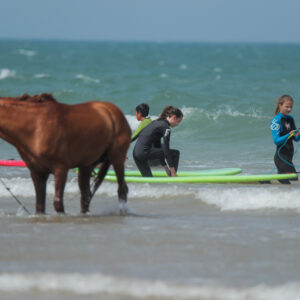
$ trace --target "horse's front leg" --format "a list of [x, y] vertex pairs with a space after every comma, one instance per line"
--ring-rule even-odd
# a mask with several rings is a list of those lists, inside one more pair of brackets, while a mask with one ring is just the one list
[[30, 170], [32, 179], [34, 184], [36, 195], [36, 214], [45, 214], [46, 208], [46, 185], [49, 174], [50, 173], [43, 173], [37, 172], [33, 170]]
[[87, 213], [89, 210], [89, 206], [91, 198], [90, 182], [91, 174], [93, 167], [86, 167], [84, 168], [79, 168], [78, 181], [79, 187], [81, 194], [81, 213]]
[[55, 195], [53, 204], [55, 209], [57, 213], [64, 213], [63, 195], [66, 181], [67, 177], [68, 170], [66, 169], [58, 169], [54, 171], [55, 183]]

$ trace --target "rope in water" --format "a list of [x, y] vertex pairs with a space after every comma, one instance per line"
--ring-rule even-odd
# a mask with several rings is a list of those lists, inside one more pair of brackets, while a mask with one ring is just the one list
[[10, 189], [5, 183], [2, 179], [1, 177], [0, 180], [0, 181], [6, 189], [10, 194], [17, 202], [22, 208], [22, 209], [30, 215], [31, 215], [30, 211], [26, 208], [24, 204], [12, 193]]
[[[279, 159], [281, 160], [288, 165], [295, 168], [300, 168], [300, 166], [296, 166], [292, 163], [289, 162], [283, 158], [280, 154], [281, 149], [285, 146], [288, 141], [294, 134], [291, 134], [288, 138], [279, 148], [277, 152], [278, 154]], [[294, 151], [294, 156], [297, 153], [300, 146], [300, 145], [298, 145], [295, 152]], [[270, 172], [272, 173], [274, 169], [277, 169], [275, 168]], [[300, 173], [300, 172], [296, 172], [296, 173]]]

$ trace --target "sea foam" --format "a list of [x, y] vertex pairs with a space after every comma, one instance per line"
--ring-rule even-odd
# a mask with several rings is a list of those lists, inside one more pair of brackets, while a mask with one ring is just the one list
[[99, 79], [95, 79], [85, 75], [81, 74], [78, 74], [74, 77], [76, 78], [85, 81], [83, 82], [87, 82], [100, 83], [100, 80]]
[[[126, 115], [126, 118], [132, 130], [136, 130], [138, 127], [140, 123], [136, 118], [136, 116], [130, 115]], [[153, 115], [151, 116], [150, 116], [152, 120], [154, 120], [158, 118], [158, 116]]]
[[294, 300], [299, 299], [300, 289], [300, 283], [290, 283], [274, 286], [261, 285], [257, 286], [240, 288], [231, 287], [227, 287], [217, 283], [209, 285], [196, 285], [185, 283], [180, 283], [166, 282], [158, 280], [143, 280], [132, 278], [125, 278], [105, 275], [100, 273], [87, 274], [71, 273], [51, 273], [2, 273], [0, 276], [0, 291], [2, 295], [16, 294], [42, 296], [44, 295], [51, 296], [51, 293], [60, 294], [71, 294], [75, 296], [94, 295], [100, 296], [109, 295], [119, 297], [128, 297], [138, 299], [199, 299], [206, 300], [210, 299], [221, 300], [251, 300], [258, 299], [262, 300], [266, 299], [279, 300], [292, 299]]
[[195, 197], [207, 204], [216, 206], [222, 210], [229, 210], [234, 211], [249, 210], [272, 209], [287, 209], [300, 212], [299, 189], [299, 185], [291, 186], [287, 187], [279, 185], [270, 186], [266, 187], [265, 185], [261, 186], [254, 186], [252, 187], [248, 185], [234, 186], [229, 185], [227, 186], [219, 186], [212, 188], [199, 189]]
[[[240, 111], [236, 109], [229, 105], [221, 105], [212, 110], [202, 108], [194, 107], [188, 107], [184, 106], [179, 108], [183, 111], [184, 118], [184, 122], [186, 122], [190, 119], [196, 118], [202, 120], [204, 115], [205, 119], [206, 119], [215, 121], [225, 117], [237, 118], [238, 117], [254, 119], [266, 119], [268, 123], [271, 117], [263, 115], [259, 109], [250, 108], [245, 112]], [[127, 114], [126, 117], [129, 124], [132, 129], [136, 129], [139, 125], [139, 121], [137, 121], [136, 116]], [[159, 117], [156, 115], [149, 116], [154, 120]]]
[[[300, 212], [300, 203], [299, 199], [300, 185], [296, 183], [289, 186], [284, 186], [279, 184], [267, 185], [221, 184], [160, 184], [138, 183], [128, 183], [129, 188], [128, 199], [130, 201], [137, 199], [167, 201], [175, 198], [183, 201], [194, 201], [199, 202], [199, 205], [211, 205], [216, 207], [223, 211], [242, 211], [249, 210], [282, 209], [291, 210], [295, 212]], [[8, 179], [3, 177], [3, 181], [13, 194], [17, 196], [28, 197], [35, 197], [34, 187], [30, 178], [24, 178], [16, 177]], [[117, 199], [117, 183], [109, 182], [104, 181], [96, 193], [96, 195]], [[72, 198], [74, 195], [78, 195], [80, 191], [78, 187], [77, 178], [75, 177], [68, 180], [65, 189], [65, 194]], [[47, 195], [54, 196], [54, 181], [52, 177], [48, 182], [47, 187]], [[0, 185], [0, 197], [6, 197], [10, 195], [4, 185]]]
[[16, 73], [14, 70], [5, 69], [4, 67], [4, 69], [0, 69], [0, 80], [2, 80], [8, 78], [15, 77]]
[[19, 52], [19, 54], [24, 55], [28, 57], [31, 57], [36, 55], [37, 53], [37, 52], [32, 50], [20, 49]]

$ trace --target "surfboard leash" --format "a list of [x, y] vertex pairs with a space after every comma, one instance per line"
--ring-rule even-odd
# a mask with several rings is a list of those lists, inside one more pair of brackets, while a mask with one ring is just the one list
[[24, 211], [28, 213], [28, 215], [31, 215], [30, 211], [26, 208], [24, 204], [12, 193], [10, 189], [5, 183], [2, 179], [1, 177], [0, 180], [3, 185], [10, 194], [22, 208]]
[[[279, 148], [277, 154], [278, 152], [278, 157], [285, 163], [290, 166], [296, 168], [300, 168], [300, 166], [297, 166], [289, 162], [283, 158], [281, 157], [280, 153], [281, 149], [285, 146], [288, 141], [294, 134], [291, 134], [288, 138]], [[295, 152], [294, 151], [294, 156], [297, 153], [300, 146], [300, 145], [298, 145]], [[296, 172], [296, 173], [300, 173], [300, 172]]]

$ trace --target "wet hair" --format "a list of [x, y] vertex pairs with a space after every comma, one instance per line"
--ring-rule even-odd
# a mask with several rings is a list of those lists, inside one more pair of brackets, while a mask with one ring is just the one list
[[149, 105], [145, 103], [141, 103], [143, 104], [138, 104], [140, 105], [136, 106], [136, 112], [138, 113], [142, 113], [140, 114], [144, 117], [147, 117], [149, 113]]
[[183, 118], [183, 114], [181, 110], [179, 108], [175, 107], [169, 105], [165, 107], [160, 115], [157, 120], [167, 119], [165, 118], [170, 117], [176, 114], [176, 118]]
[[174, 107], [169, 105], [170, 106], [166, 106], [163, 110], [158, 118], [158, 120], [165, 119], [166, 119], [167, 115]]
[[286, 95], [283, 95], [279, 98], [277, 99], [276, 104], [275, 115], [280, 111], [280, 106], [282, 106], [285, 102], [289, 101], [294, 102], [292, 97], [290, 95], [284, 94]]

